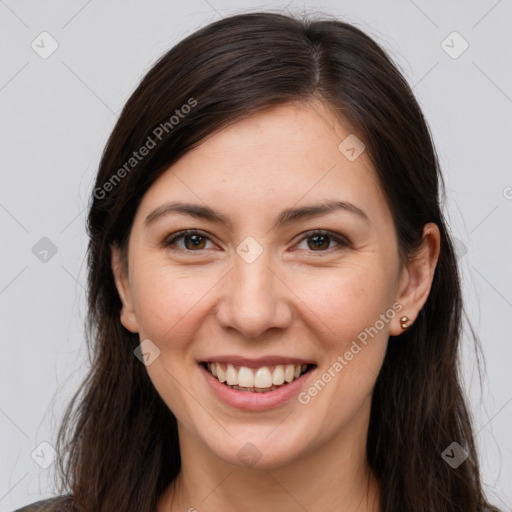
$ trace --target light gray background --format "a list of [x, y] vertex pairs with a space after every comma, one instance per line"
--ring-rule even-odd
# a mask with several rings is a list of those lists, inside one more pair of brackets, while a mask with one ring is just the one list
[[[446, 179], [449, 198], [446, 211], [458, 245], [468, 313], [481, 339], [487, 370], [481, 392], [470, 340], [464, 341], [465, 385], [471, 399], [484, 478], [490, 498], [507, 511], [512, 510], [512, 389], [511, 382], [512, 275], [510, 271], [512, 203], [511, 143], [512, 127], [512, 0], [458, 1], [395, 0], [391, 1], [280, 1], [263, 4], [255, 1], [189, 0], [185, 2], [72, 0], [43, 2], [0, 0], [0, 105], [1, 177], [0, 200], [1, 245], [0, 288], [1, 328], [0, 461], [0, 512], [53, 495], [53, 466], [43, 470], [33, 459], [50, 461], [51, 449], [41, 442], [53, 444], [62, 412], [88, 367], [83, 335], [86, 234], [84, 228], [86, 208], [99, 158], [120, 109], [151, 64], [173, 44], [206, 23], [237, 12], [263, 10], [333, 14], [360, 27], [388, 49], [413, 88], [431, 128]], [[58, 252], [44, 263], [31, 250], [42, 237], [50, 238]], [[45, 30], [58, 42], [58, 49], [45, 60], [31, 48], [31, 43], [50, 49], [50, 40], [38, 36]], [[449, 44], [452, 53], [462, 49], [463, 40], [449, 35], [456, 30], [470, 46], [456, 59], [444, 50]]]

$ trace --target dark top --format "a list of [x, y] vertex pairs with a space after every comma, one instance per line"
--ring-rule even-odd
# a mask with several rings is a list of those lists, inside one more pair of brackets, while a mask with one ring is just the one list
[[62, 503], [62, 497], [56, 497], [54, 498], [47, 499], [32, 503], [14, 511], [15, 512], [59, 512], [63, 510]]

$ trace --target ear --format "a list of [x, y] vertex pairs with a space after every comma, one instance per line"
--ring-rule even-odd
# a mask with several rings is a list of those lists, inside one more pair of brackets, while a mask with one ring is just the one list
[[129, 280], [126, 274], [126, 270], [121, 260], [121, 256], [120, 249], [116, 246], [112, 244], [111, 249], [112, 254], [111, 265], [116, 285], [122, 304], [120, 318], [122, 325], [128, 330], [134, 333], [138, 333], [138, 325], [136, 315], [134, 310], [131, 290]]
[[435, 270], [438, 261], [440, 250], [440, 232], [438, 226], [434, 223], [429, 223], [424, 226], [421, 245], [409, 261], [407, 265], [403, 270], [400, 280], [396, 302], [402, 305], [402, 309], [394, 318], [390, 326], [390, 335], [396, 336], [404, 332], [399, 319], [403, 316], [408, 316], [407, 326], [410, 327], [414, 322], [417, 317], [419, 312], [427, 300], [431, 288]]

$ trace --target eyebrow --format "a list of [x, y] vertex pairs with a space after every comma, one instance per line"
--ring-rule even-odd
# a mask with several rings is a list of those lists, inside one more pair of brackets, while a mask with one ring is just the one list
[[[274, 222], [273, 228], [279, 227], [308, 218], [315, 217], [335, 211], [340, 210], [356, 215], [368, 223], [370, 222], [368, 216], [362, 209], [351, 203], [344, 201], [328, 201], [324, 203], [285, 209], [278, 215]], [[230, 219], [223, 214], [207, 206], [179, 201], [174, 201], [162, 205], [150, 213], [145, 219], [144, 224], [146, 228], [158, 219], [172, 213], [178, 213], [226, 225], [230, 230], [232, 226]]]

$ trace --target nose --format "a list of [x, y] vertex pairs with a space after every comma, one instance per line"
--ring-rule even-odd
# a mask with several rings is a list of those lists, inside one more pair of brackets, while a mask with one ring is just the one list
[[218, 322], [225, 328], [234, 328], [246, 338], [255, 338], [261, 336], [268, 330], [275, 328], [286, 328], [292, 320], [292, 293], [279, 275], [271, 261], [271, 255], [265, 252], [254, 261], [249, 263], [237, 255], [235, 259], [234, 268], [227, 275], [222, 286], [222, 294], [216, 309]]

